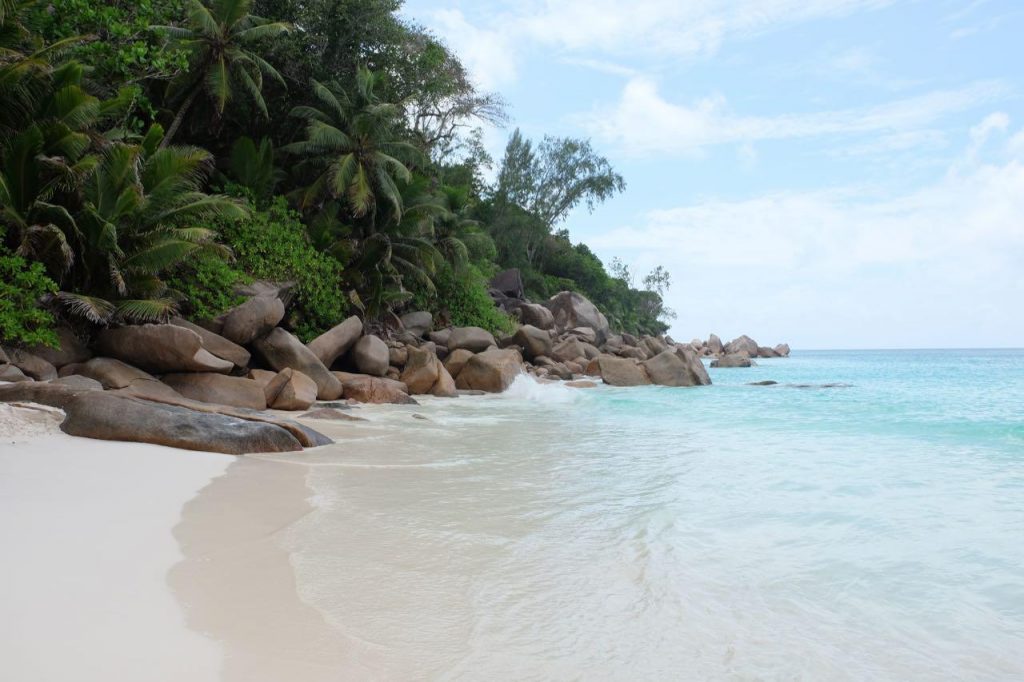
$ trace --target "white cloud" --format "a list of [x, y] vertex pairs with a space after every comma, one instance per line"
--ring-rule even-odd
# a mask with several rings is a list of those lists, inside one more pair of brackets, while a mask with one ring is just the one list
[[662, 263], [672, 272], [675, 284], [667, 303], [681, 314], [673, 330], [679, 339], [715, 331], [729, 336], [747, 332], [766, 343], [788, 340], [804, 347], [949, 346], [1019, 345], [1024, 333], [1024, 320], [1018, 315], [1024, 287], [1024, 150], [1002, 145], [1003, 163], [969, 162], [968, 155], [930, 185], [899, 196], [879, 196], [857, 186], [824, 191], [782, 192], [738, 200], [712, 199], [686, 206], [649, 212], [639, 224], [587, 239], [603, 255], [623, 255], [641, 271]]
[[672, 152], [693, 152], [707, 146], [732, 143], [860, 133], [889, 133], [923, 126], [945, 115], [970, 109], [1003, 96], [1007, 90], [1002, 84], [992, 81], [980, 82], [960, 89], [935, 91], [923, 95], [896, 100], [878, 106], [775, 116], [755, 116], [732, 113], [723, 95], [709, 95], [690, 104], [675, 104], [663, 98], [655, 81], [637, 76], [628, 82], [616, 104], [578, 117], [578, 122], [591, 134], [604, 141], [616, 144], [627, 154], [638, 155]]
[[440, 10], [432, 13], [432, 28], [449, 43], [469, 70], [478, 86], [485, 90], [493, 90], [504, 84], [514, 81], [517, 71], [514, 53], [513, 36], [499, 30], [480, 28], [469, 22], [460, 10]]

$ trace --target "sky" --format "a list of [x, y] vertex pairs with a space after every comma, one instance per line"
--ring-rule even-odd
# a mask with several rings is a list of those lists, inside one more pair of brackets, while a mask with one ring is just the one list
[[407, 0], [403, 15], [429, 28], [459, 54], [480, 88], [501, 93], [510, 104], [510, 127], [486, 130], [486, 144], [497, 160], [513, 127], [536, 140], [545, 135], [587, 137], [625, 178], [628, 189], [591, 213], [579, 208], [564, 223], [574, 241], [586, 241], [606, 264], [619, 256], [640, 279], [658, 264], [673, 275], [666, 301], [677, 314], [670, 332], [676, 340], [748, 334], [764, 346], [786, 341], [795, 348], [1023, 347], [1024, 335], [1024, 0]]

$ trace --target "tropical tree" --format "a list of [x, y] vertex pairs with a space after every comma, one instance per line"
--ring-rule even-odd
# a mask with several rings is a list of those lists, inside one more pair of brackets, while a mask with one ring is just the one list
[[216, 233], [205, 226], [217, 218], [241, 218], [247, 213], [242, 204], [225, 196], [206, 194], [200, 190], [212, 167], [212, 155], [198, 148], [182, 146], [161, 147], [163, 130], [154, 124], [140, 144], [113, 143], [106, 150], [98, 166], [83, 188], [83, 206], [76, 220], [82, 236], [83, 248], [67, 282], [75, 293], [63, 292], [58, 296], [70, 311], [94, 322], [106, 322], [115, 317], [135, 321], [164, 320], [176, 311], [176, 302], [159, 275], [202, 251], [214, 251], [226, 256], [225, 249], [214, 241]]
[[216, 120], [220, 120], [228, 104], [240, 93], [250, 101], [264, 118], [268, 117], [267, 105], [262, 93], [265, 76], [286, 87], [284, 80], [278, 71], [257, 52], [256, 48], [263, 41], [289, 32], [292, 27], [285, 22], [275, 22], [250, 14], [252, 0], [214, 0], [210, 6], [199, 0], [189, 0], [188, 22], [186, 27], [160, 26], [154, 28], [167, 33], [189, 56], [190, 68], [184, 71], [170, 83], [168, 98], [181, 102], [161, 144], [166, 147], [177, 133], [186, 115], [202, 93], [209, 99]]
[[292, 109], [291, 115], [306, 121], [306, 139], [286, 146], [282, 149], [301, 158], [298, 170], [316, 177], [311, 184], [292, 195], [300, 208], [306, 210], [330, 199], [341, 201], [353, 219], [365, 219], [371, 232], [381, 203], [388, 203], [399, 221], [403, 211], [402, 194], [398, 184], [411, 182], [411, 165], [422, 156], [415, 146], [400, 138], [402, 108], [398, 104], [381, 102], [374, 90], [378, 78], [366, 68], [357, 72], [354, 97], [350, 97], [337, 83], [324, 84], [314, 80], [311, 85], [319, 106], [299, 106]]

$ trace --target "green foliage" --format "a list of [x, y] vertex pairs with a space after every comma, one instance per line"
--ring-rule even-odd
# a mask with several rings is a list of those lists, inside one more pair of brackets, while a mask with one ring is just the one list
[[439, 317], [456, 326], [477, 326], [488, 330], [495, 334], [508, 334], [514, 330], [515, 324], [510, 317], [495, 306], [487, 291], [487, 279], [476, 266], [470, 266], [457, 273], [451, 266], [446, 264], [440, 268], [435, 278], [436, 287], [433, 293], [418, 289], [412, 301], [412, 308], [437, 311]]
[[309, 241], [299, 214], [289, 210], [285, 199], [279, 196], [264, 210], [256, 210], [247, 219], [222, 223], [221, 238], [234, 251], [236, 269], [254, 278], [282, 282], [288, 281], [296, 283], [295, 311], [290, 322], [299, 337], [307, 341], [340, 322], [348, 315], [350, 301], [343, 287], [343, 268], [339, 261], [315, 248]]
[[176, 298], [182, 301], [181, 313], [193, 319], [206, 320], [214, 318], [229, 309], [243, 302], [244, 298], [234, 293], [234, 289], [237, 285], [250, 282], [252, 278], [220, 257], [212, 255], [205, 255], [181, 267], [167, 280], [167, 284]]
[[41, 263], [27, 261], [0, 248], [0, 342], [7, 344], [29, 345], [40, 344], [56, 346], [58, 341], [53, 329], [54, 320], [51, 314], [39, 304], [43, 296], [55, 293], [57, 289], [56, 283], [48, 277]]

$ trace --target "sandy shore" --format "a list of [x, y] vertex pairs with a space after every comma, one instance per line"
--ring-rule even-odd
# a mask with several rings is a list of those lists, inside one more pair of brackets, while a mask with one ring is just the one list
[[199, 682], [220, 679], [223, 654], [216, 642], [187, 627], [185, 616], [168, 583], [168, 570], [183, 558], [171, 529], [180, 521], [182, 506], [236, 459], [228, 456], [175, 450], [156, 446], [72, 438], [57, 432], [57, 415], [0, 404], [0, 605], [0, 679], [24, 682], [75, 681]]

